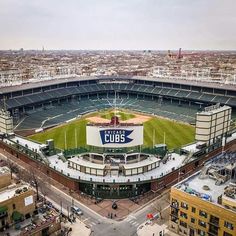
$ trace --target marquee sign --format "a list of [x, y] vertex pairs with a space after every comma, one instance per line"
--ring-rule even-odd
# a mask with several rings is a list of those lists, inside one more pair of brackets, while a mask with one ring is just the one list
[[141, 145], [143, 144], [143, 125], [125, 126], [119, 126], [115, 127], [107, 126], [109, 127], [104, 127], [93, 125], [87, 125], [86, 130], [86, 135], [87, 145], [95, 146], [100, 147], [116, 148], [129, 147]]

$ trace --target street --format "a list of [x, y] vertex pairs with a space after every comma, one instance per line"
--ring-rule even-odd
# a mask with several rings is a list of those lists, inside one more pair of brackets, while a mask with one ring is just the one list
[[[58, 210], [63, 212], [66, 216], [70, 216], [70, 207], [73, 205], [79, 207], [83, 211], [83, 215], [77, 218], [88, 226], [91, 230], [91, 236], [133, 236], [137, 235], [137, 229], [140, 225], [146, 221], [146, 215], [149, 213], [156, 213], [165, 209], [169, 205], [168, 198], [168, 194], [163, 194], [163, 197], [160, 197], [143, 207], [142, 206], [137, 210], [135, 212], [131, 213], [125, 218], [123, 220], [119, 221], [102, 216], [77, 200], [73, 198], [58, 188], [50, 184], [45, 183], [43, 186], [44, 192], [47, 192], [46, 198], [49, 202], [50, 200]], [[15, 162], [21, 169], [25, 169], [27, 164], [24, 162], [24, 166], [20, 165], [18, 161], [14, 156], [10, 156], [6, 157], [5, 153], [1, 153], [0, 156], [1, 158], [6, 160], [8, 158]], [[40, 177], [45, 174], [40, 173]], [[37, 172], [40, 170], [34, 170]]]
[[143, 208], [135, 212], [130, 214], [122, 221], [118, 221], [106, 218], [101, 216], [76, 200], [72, 198], [53, 186], [51, 186], [50, 191], [50, 199], [55, 202], [60, 206], [61, 202], [64, 209], [69, 209], [73, 201], [75, 206], [79, 207], [84, 213], [82, 217], [79, 217], [81, 221], [90, 227], [92, 231], [91, 235], [94, 236], [118, 236], [116, 235], [123, 236], [131, 236], [136, 235], [137, 230], [138, 226], [146, 221], [146, 215], [151, 212], [157, 212], [153, 205], [157, 204], [161, 205], [163, 211], [169, 204], [165, 196], [159, 199], [152, 204], [149, 204]]

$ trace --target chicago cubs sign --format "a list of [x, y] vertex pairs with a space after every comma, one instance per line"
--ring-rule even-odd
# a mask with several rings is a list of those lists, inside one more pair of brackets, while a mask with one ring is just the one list
[[100, 130], [100, 134], [103, 146], [105, 144], [113, 143], [117, 143], [121, 144], [124, 143], [128, 143], [134, 140], [128, 137], [133, 131], [134, 130], [116, 129], [108, 129], [106, 130]]
[[87, 125], [86, 130], [86, 135], [87, 145], [95, 146], [100, 147], [112, 147], [116, 148], [137, 146], [143, 144], [143, 125], [125, 126], [112, 127], [110, 126], [103, 127], [94, 125]]

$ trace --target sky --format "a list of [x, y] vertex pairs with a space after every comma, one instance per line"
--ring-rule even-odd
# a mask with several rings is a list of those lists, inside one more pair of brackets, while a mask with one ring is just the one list
[[0, 27], [1, 31], [0, 40], [0, 49], [42, 49], [43, 46], [46, 49], [107, 50], [161, 50], [176, 49], [180, 48], [192, 50], [236, 50], [236, 0], [0, 0]]

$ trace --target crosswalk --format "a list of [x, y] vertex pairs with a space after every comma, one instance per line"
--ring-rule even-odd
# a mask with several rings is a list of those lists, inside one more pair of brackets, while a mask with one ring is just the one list
[[136, 221], [136, 217], [131, 215], [130, 215], [123, 221], [125, 221], [134, 226], [135, 227], [137, 227], [141, 224]]
[[[85, 218], [83, 215], [81, 218], [78, 217], [82, 222], [91, 228], [99, 224], [100, 224], [100, 222], [95, 220], [90, 217]], [[136, 228], [141, 224], [139, 223], [138, 223], [135, 216], [130, 215], [125, 219], [123, 220], [128, 223], [133, 227], [137, 227]]]
[[91, 219], [90, 217], [83, 219], [80, 220], [88, 226], [92, 227], [98, 224], [100, 224], [100, 222], [96, 221], [95, 222], [91, 220]]

